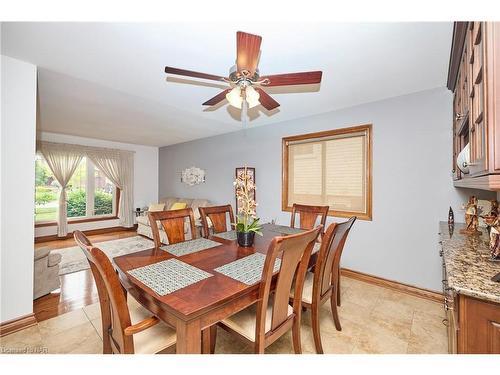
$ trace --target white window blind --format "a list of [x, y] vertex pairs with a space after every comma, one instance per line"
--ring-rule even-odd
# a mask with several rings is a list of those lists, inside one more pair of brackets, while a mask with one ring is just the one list
[[332, 211], [345, 211], [355, 213], [367, 213], [367, 178], [366, 174], [368, 161], [367, 152], [367, 131], [311, 139], [292, 141], [288, 141], [288, 200], [287, 204], [290, 208], [294, 203], [313, 205], [328, 205]]

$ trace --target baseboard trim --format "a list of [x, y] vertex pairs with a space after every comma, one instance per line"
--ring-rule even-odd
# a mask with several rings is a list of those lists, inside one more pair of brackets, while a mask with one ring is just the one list
[[27, 315], [14, 319], [1, 323], [0, 324], [0, 337], [2, 337], [15, 332], [28, 328], [37, 324], [37, 321], [34, 313], [32, 313]]
[[[84, 234], [89, 236], [92, 235], [104, 234], [112, 232], [123, 231], [133, 231], [137, 230], [137, 223], [133, 227], [127, 228], [119, 226], [104, 228], [82, 231]], [[51, 241], [58, 240], [68, 239], [74, 237], [72, 232], [63, 237], [59, 237], [56, 235], [52, 235], [35, 237], [34, 243], [39, 243]]]
[[368, 274], [348, 269], [342, 268], [341, 271], [341, 275], [372, 284], [394, 290], [414, 296], [422, 298], [436, 302], [443, 303], [444, 299], [443, 295], [441, 293], [418, 287], [410, 285]]

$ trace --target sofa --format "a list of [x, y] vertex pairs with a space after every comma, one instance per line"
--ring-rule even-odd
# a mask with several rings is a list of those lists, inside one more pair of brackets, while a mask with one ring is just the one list
[[44, 248], [35, 250], [34, 265], [34, 283], [33, 298], [35, 299], [48, 294], [57, 289], [60, 288], [59, 267], [62, 257], [60, 253], [51, 253], [49, 249], [42, 249]]
[[[205, 199], [198, 199], [180, 198], [168, 197], [160, 199], [159, 203], [165, 204], [164, 210], [169, 210], [174, 203], [186, 203], [187, 207], [192, 208], [194, 216], [196, 229], [198, 238], [202, 236], [202, 226], [198, 207], [205, 207], [211, 205], [209, 200]], [[136, 218], [138, 227], [137, 230], [137, 234], [153, 239], [153, 235], [147, 214]], [[160, 223], [157, 224], [160, 230], [160, 239], [164, 244], [168, 244], [168, 239]], [[185, 230], [188, 239], [189, 229], [189, 225], [186, 221]]]

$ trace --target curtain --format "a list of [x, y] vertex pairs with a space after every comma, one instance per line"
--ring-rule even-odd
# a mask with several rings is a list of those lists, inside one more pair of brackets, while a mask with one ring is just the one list
[[126, 151], [90, 148], [85, 151], [87, 156], [94, 164], [115, 186], [121, 190], [118, 211], [118, 215], [121, 225], [125, 227], [132, 227], [134, 224], [133, 201], [133, 180], [134, 172], [133, 153]]
[[88, 157], [94, 164], [120, 191], [120, 198], [118, 210], [118, 217], [122, 226], [127, 227], [132, 227], [134, 223], [133, 201], [134, 167], [134, 152], [121, 150], [96, 147], [48, 142], [41, 141], [37, 143], [37, 149], [41, 152], [62, 188], [59, 201], [58, 232], [58, 236], [65, 236], [67, 233], [66, 194], [65, 189], [70, 179], [77, 167], [83, 157]]
[[39, 148], [39, 150], [42, 154], [60, 186], [59, 203], [57, 219], [57, 234], [60, 238], [66, 236], [68, 231], [67, 218], [67, 208], [66, 191], [67, 185], [79, 164], [83, 156], [82, 154], [68, 145], [61, 145], [48, 143], [44, 143]]

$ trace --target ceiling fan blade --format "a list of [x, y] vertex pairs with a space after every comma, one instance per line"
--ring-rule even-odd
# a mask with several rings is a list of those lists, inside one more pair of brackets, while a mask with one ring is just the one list
[[212, 98], [203, 103], [202, 105], [205, 105], [212, 106], [217, 104], [226, 98], [226, 94], [232, 90], [230, 88], [223, 91]]
[[211, 80], [220, 81], [224, 81], [225, 77], [214, 75], [198, 72], [170, 67], [166, 66], [168, 67], [165, 67], [165, 73], [177, 75], [193, 77]]
[[308, 72], [291, 73], [274, 75], [272, 75], [259, 77], [259, 81], [263, 81], [268, 80], [268, 83], [263, 82], [262, 85], [267, 87], [276, 86], [298, 85], [305, 84], [313, 84], [320, 83], [322, 78], [322, 71], [312, 71]]
[[257, 67], [262, 37], [260, 36], [238, 31], [237, 34], [237, 58], [236, 62], [237, 68], [240, 73], [247, 71], [249, 74], [249, 76], [253, 76]]
[[280, 104], [276, 101], [262, 89], [258, 87], [255, 87], [255, 90], [260, 94], [259, 101], [263, 107], [264, 106], [267, 110], [272, 110], [280, 106]]

